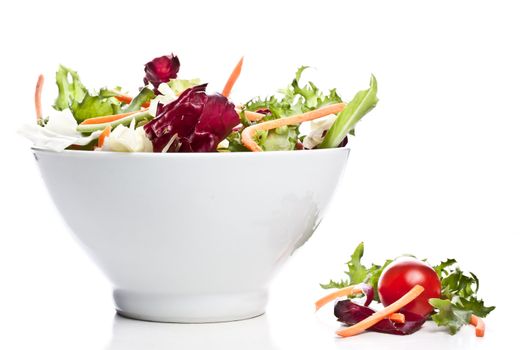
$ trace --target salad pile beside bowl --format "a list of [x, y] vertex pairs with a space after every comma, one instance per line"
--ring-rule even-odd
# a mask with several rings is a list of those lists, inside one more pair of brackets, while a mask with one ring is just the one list
[[305, 67], [300, 68], [291, 84], [274, 96], [253, 99], [243, 104], [234, 104], [228, 97], [241, 71], [242, 59], [233, 71], [222, 93], [209, 94], [198, 79], [178, 79], [180, 63], [176, 55], [157, 57], [145, 65], [144, 85], [134, 97], [118, 88], [88, 91], [74, 70], [60, 66], [56, 78], [59, 94], [53, 106], [55, 112], [44, 117], [40, 97], [44, 77], [39, 78], [35, 95], [37, 122], [23, 127], [20, 132], [33, 141], [33, 151], [46, 185], [58, 209], [75, 236], [113, 284], [116, 309], [123, 316], [145, 320], [171, 322], [211, 322], [244, 319], [262, 314], [265, 309], [268, 285], [278, 269], [296, 249], [309, 239], [320, 222], [345, 168], [349, 150], [346, 144], [357, 122], [376, 104], [377, 83], [373, 75], [369, 89], [361, 91], [346, 104], [334, 89], [325, 94], [311, 82], [301, 87], [300, 79]]

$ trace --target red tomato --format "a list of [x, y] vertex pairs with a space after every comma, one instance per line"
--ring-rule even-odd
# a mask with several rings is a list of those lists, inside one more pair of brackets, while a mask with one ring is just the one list
[[441, 284], [438, 276], [431, 266], [414, 258], [408, 257], [403, 257], [397, 259], [388, 266], [382, 273], [379, 279], [378, 286], [378, 291], [380, 299], [383, 305], [387, 306], [398, 300], [413, 287], [418, 284], [425, 288], [424, 292], [413, 301], [405, 306], [400, 311], [408, 311], [426, 317], [433, 311], [433, 307], [427, 302], [431, 298], [440, 298]]

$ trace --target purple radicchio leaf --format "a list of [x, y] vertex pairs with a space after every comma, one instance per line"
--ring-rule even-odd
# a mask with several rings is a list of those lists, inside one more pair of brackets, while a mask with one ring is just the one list
[[154, 87], [155, 93], [158, 94], [158, 86], [162, 83], [166, 83], [170, 81], [170, 79], [176, 79], [178, 72], [180, 68], [180, 62], [177, 56], [171, 55], [160, 56], [145, 64], [145, 71], [144, 84], [151, 83]]
[[372, 286], [365, 283], [360, 283], [355, 287], [361, 289], [362, 293], [365, 295], [366, 299], [364, 303], [364, 306], [368, 306], [374, 299], [374, 290]]
[[[416, 314], [408, 312], [404, 312], [405, 318], [405, 323], [397, 323], [387, 319], [382, 320], [368, 329], [372, 331], [397, 335], [406, 335], [411, 334], [419, 330], [425, 322], [426, 318]], [[341, 300], [335, 306], [334, 313], [338, 320], [350, 326], [359, 322], [372, 315], [375, 311], [369, 307], [356, 304], [349, 300]]]
[[147, 137], [152, 141], [154, 152], [214, 152], [220, 142], [230, 134], [233, 128], [241, 122], [233, 104], [229, 102], [227, 98], [219, 94], [207, 95], [205, 91], [206, 83], [185, 90], [178, 99], [166, 105], [160, 106], [157, 112], [157, 117], [144, 126]]
[[271, 113], [270, 109], [266, 108], [263, 108], [256, 110], [256, 114], [257, 113], [265, 114], [267, 116], [271, 114]]

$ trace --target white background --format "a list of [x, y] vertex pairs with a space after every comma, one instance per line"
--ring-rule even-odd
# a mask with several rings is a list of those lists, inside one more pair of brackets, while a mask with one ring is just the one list
[[[391, 348], [489, 349], [505, 343], [516, 349], [524, 286], [522, 268], [525, 198], [524, 137], [525, 57], [523, 51], [525, 23], [519, 1], [292, 1], [251, 2], [173, 1], [82, 1], [12, 1], [1, 5], [0, 97], [2, 104], [0, 223], [0, 348], [5, 349], [255, 349], [314, 349]], [[316, 67], [308, 76], [324, 88], [337, 87], [348, 101], [358, 89], [367, 88], [370, 72], [375, 74], [379, 83], [379, 105], [357, 128], [347, 172], [322, 225], [310, 241], [296, 253], [274, 282], [267, 315], [245, 322], [199, 326], [144, 323], [114, 317], [109, 284], [70, 236], [47, 194], [26, 142], [14, 132], [21, 123], [34, 121], [33, 90], [38, 73], [46, 73], [44, 106], [50, 106], [56, 93], [52, 78], [59, 62], [75, 68], [89, 87], [121, 85], [133, 92], [141, 84], [143, 64], [153, 57], [172, 52], [178, 54], [182, 63], [180, 77], [209, 80], [211, 90], [220, 90], [235, 62], [244, 54], [245, 67], [232, 96], [237, 101], [270, 93], [288, 82], [300, 64]], [[465, 328], [456, 338], [429, 327], [410, 338], [371, 334], [338, 341], [332, 333], [338, 326], [328, 310], [314, 316], [311, 302], [323, 293], [316, 283], [340, 276], [348, 256], [359, 241], [366, 242], [365, 261], [372, 262], [410, 252], [433, 262], [449, 257], [458, 259], [466, 270], [475, 271], [481, 280], [481, 295], [498, 309], [488, 317], [486, 338], [475, 339], [472, 329]]]

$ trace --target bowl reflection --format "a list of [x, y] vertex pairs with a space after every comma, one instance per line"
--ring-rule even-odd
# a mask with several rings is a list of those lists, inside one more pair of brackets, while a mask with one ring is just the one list
[[263, 350], [279, 350], [274, 344], [269, 331], [267, 319], [265, 315], [242, 321], [218, 323], [192, 324], [160, 323], [133, 320], [116, 315], [114, 320], [112, 337], [106, 350], [165, 350], [182, 349], [188, 350], [211, 349], [223, 349], [234, 350], [238, 349]]

